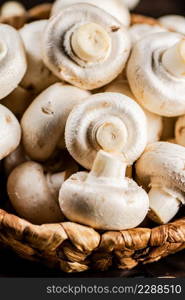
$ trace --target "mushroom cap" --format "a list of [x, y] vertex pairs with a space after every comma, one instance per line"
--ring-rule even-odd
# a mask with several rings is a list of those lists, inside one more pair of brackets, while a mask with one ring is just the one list
[[[87, 169], [91, 169], [94, 160], [99, 150], [119, 152], [123, 154], [128, 165], [133, 163], [141, 154], [145, 148], [147, 140], [147, 127], [145, 114], [138, 104], [130, 98], [118, 93], [99, 93], [91, 96], [84, 102], [76, 106], [71, 112], [66, 123], [65, 136], [66, 145], [69, 152], [76, 161]], [[107, 136], [105, 133], [106, 139], [101, 145], [96, 141], [96, 137], [95, 135], [99, 126], [103, 125], [106, 130], [112, 123], [116, 125], [116, 130], [119, 129], [117, 134], [115, 130], [111, 129]], [[111, 144], [111, 149], [109, 149], [104, 146], [108, 140]], [[121, 150], [117, 145], [117, 135], [121, 142]]]
[[17, 148], [20, 142], [21, 136], [21, 129], [19, 123], [11, 111], [4, 106], [0, 104], [0, 139], [1, 143], [0, 152], [0, 160], [1, 160], [7, 156]]
[[[54, 2], [52, 10], [52, 15], [54, 15], [58, 14], [61, 10], [74, 4], [81, 3], [89, 4], [94, 5], [102, 9], [120, 21], [123, 25], [128, 26], [129, 26], [130, 22], [130, 15], [126, 5], [125, 4], [126, 0], [100, 0], [102, 1], [94, 0], [58, 0]], [[138, 0], [133, 0], [136, 1]]]
[[172, 186], [177, 188], [185, 193], [185, 174], [184, 170], [185, 160], [185, 148], [179, 145], [174, 144], [166, 142], [156, 142], [156, 143], [148, 145], [145, 151], [136, 164], [136, 173], [140, 183], [146, 188], [147, 188], [152, 180], [157, 180], [162, 185], [166, 185], [170, 187]]
[[86, 180], [88, 173], [84, 172], [80, 172], [73, 175], [66, 181], [65, 181], [60, 190], [59, 199], [60, 206], [62, 211], [67, 218], [72, 221], [90, 226], [96, 229], [107, 230], [122, 230], [136, 227], [144, 220], [149, 208], [149, 201], [146, 192], [136, 184], [133, 180], [126, 178], [117, 182], [112, 183], [110, 179], [109, 183], [103, 181], [91, 182], [86, 182]]
[[139, 4], [140, 0], [123, 0], [124, 4], [131, 10], [133, 9]]
[[22, 164], [13, 170], [8, 179], [7, 185], [7, 189], [10, 200], [13, 206], [19, 215], [24, 218], [33, 223], [38, 224], [48, 223], [59, 222], [63, 220], [63, 216], [58, 205], [57, 201], [51, 192], [47, 183], [43, 168], [40, 164], [30, 161]]
[[129, 29], [129, 30], [131, 37], [132, 43], [134, 44], [138, 41], [144, 37], [148, 36], [155, 33], [161, 32], [165, 32], [168, 30], [159, 25], [143, 24], [133, 24]]
[[1, 7], [0, 14], [2, 17], [6, 17], [19, 16], [24, 15], [26, 11], [25, 7], [19, 2], [17, 1], [6, 1]]
[[[125, 28], [119, 21], [101, 9], [93, 5], [81, 3], [79, 4], [73, 5], [63, 10], [58, 14], [49, 20], [48, 24], [46, 27], [43, 38], [43, 58], [45, 63], [58, 78], [84, 89], [90, 90], [101, 87], [115, 79], [125, 66], [127, 60], [130, 52], [130, 39], [128, 31]], [[103, 61], [97, 62], [88, 62], [78, 57], [72, 49], [71, 42], [71, 36], [74, 36], [74, 31], [81, 26], [90, 23], [95, 24], [103, 29], [110, 41], [110, 48], [106, 57]]]
[[[148, 145], [149, 143], [153, 143], [159, 140], [162, 133], [163, 126], [162, 117], [159, 116], [146, 110], [142, 107], [143, 110], [146, 116], [147, 124], [147, 134], [148, 136], [147, 141]], [[115, 92], [123, 94], [129, 97], [135, 101], [137, 102], [137, 100], [131, 91], [129, 86], [128, 81], [121, 78], [119, 79], [118, 77], [118, 79], [114, 81], [106, 87], [105, 91], [108, 92]]]
[[134, 47], [130, 58], [128, 62], [127, 73], [128, 79], [131, 89], [137, 100], [144, 108], [159, 115], [171, 117], [185, 114], [185, 103], [184, 99], [185, 91], [185, 79], [183, 76], [177, 78], [165, 69], [161, 62], [161, 56], [165, 50], [169, 49], [182, 40], [182, 35], [176, 33], [166, 32], [164, 33], [158, 33], [145, 37], [136, 43]]
[[45, 90], [34, 100], [25, 112], [22, 118], [21, 122], [23, 137], [23, 143], [26, 153], [34, 160], [39, 160], [43, 161], [49, 159], [52, 154], [58, 145], [63, 149], [65, 146], [64, 137], [64, 133], [66, 121], [68, 116], [70, 112], [74, 106], [80, 103], [90, 95], [89, 92], [82, 90], [78, 88], [60, 83], [56, 83]]
[[185, 147], [185, 116], [183, 116], [179, 118], [178, 119], [175, 125], [175, 137], [177, 144], [181, 145]]
[[167, 15], [159, 18], [159, 23], [160, 21], [161, 25], [168, 29], [168, 30], [173, 31], [180, 33], [185, 34], [185, 17], [180, 15]]
[[1, 85], [0, 94], [0, 99], [4, 98], [12, 92], [18, 85], [22, 79], [27, 69], [27, 65], [25, 53], [23, 44], [18, 32], [12, 27], [4, 24], [0, 24], [0, 38], [1, 36], [0, 43], [0, 87]]
[[41, 43], [43, 33], [46, 26], [48, 22], [47, 20], [42, 20], [33, 22], [27, 24], [22, 28], [19, 31], [25, 47], [27, 58], [28, 66], [27, 71], [21, 83], [21, 86], [27, 89], [32, 89], [37, 94], [48, 87], [52, 84], [58, 81], [56, 77], [52, 73], [44, 64], [42, 57], [42, 41]]

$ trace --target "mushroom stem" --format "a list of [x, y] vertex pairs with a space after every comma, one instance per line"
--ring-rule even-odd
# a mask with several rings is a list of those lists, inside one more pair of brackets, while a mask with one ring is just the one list
[[93, 177], [94, 178], [98, 178], [102, 177], [104, 178], [119, 179], [124, 179], [126, 171], [126, 163], [120, 159], [118, 159], [118, 156], [114, 154], [108, 153], [104, 151], [100, 150], [97, 155], [95, 160], [91, 171], [88, 175], [86, 181], [87, 182], [92, 182]]
[[95, 124], [92, 134], [92, 137], [97, 144], [103, 149], [106, 151], [114, 151], [115, 149], [120, 152], [123, 148], [127, 140], [128, 136], [127, 128], [126, 127], [122, 121], [118, 118], [113, 116], [111, 117], [109, 116], [100, 121]]
[[165, 51], [162, 57], [162, 63], [165, 68], [172, 74], [175, 76], [185, 76], [185, 39], [182, 39], [181, 41], [176, 44], [172, 47]]
[[79, 58], [85, 61], [90, 62], [95, 62], [102, 61], [107, 58], [110, 52], [111, 44], [111, 40], [108, 34], [103, 27], [95, 23], [88, 23], [80, 26], [75, 30], [72, 36], [71, 41], [71, 45], [74, 52]]
[[169, 222], [177, 213], [179, 211], [179, 207], [182, 202], [182, 193], [178, 192], [171, 188], [166, 188], [161, 186], [157, 187], [155, 186], [153, 187], [152, 187], [148, 195], [149, 195], [149, 200], [150, 210], [148, 215], [150, 219], [160, 224], [165, 224]]

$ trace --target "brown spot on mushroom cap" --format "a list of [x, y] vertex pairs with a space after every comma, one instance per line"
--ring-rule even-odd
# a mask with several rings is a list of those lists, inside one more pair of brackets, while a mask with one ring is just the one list
[[7, 123], [11, 123], [12, 121], [12, 119], [10, 115], [6, 115], [5, 118]]
[[120, 28], [121, 27], [115, 26], [111, 26], [111, 31], [113, 32], [117, 32]]

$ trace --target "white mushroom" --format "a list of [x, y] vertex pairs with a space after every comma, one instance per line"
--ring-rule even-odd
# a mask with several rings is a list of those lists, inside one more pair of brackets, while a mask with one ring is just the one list
[[0, 152], [0, 160], [1, 160], [7, 156], [17, 148], [20, 142], [21, 136], [21, 129], [19, 124], [17, 120], [10, 110], [8, 109], [4, 106], [0, 104], [0, 139], [1, 143]]
[[101, 150], [97, 155], [90, 173], [82, 172], [72, 175], [61, 187], [59, 195], [59, 201], [61, 209], [64, 214], [69, 220], [90, 226], [96, 229], [105, 230], [122, 230], [136, 227], [143, 221], [148, 211], [149, 203], [147, 193], [132, 180], [125, 177], [125, 172], [127, 164], [125, 160], [112, 153], [107, 153]]
[[124, 4], [131, 10], [135, 8], [138, 4], [140, 1], [141, 0], [123, 0]]
[[92, 165], [97, 153], [101, 149], [108, 152], [122, 152], [128, 165], [132, 165], [138, 158], [145, 149], [147, 140], [147, 129], [146, 118], [143, 111], [137, 103], [128, 97], [118, 93], [101, 93], [90, 96], [87, 100], [75, 107], [70, 114], [66, 123], [65, 136], [66, 145], [69, 152], [76, 161], [87, 169], [91, 169]]
[[[162, 118], [159, 116], [148, 111], [143, 108], [142, 108], [146, 116], [147, 124], [147, 136], [148, 134], [147, 142], [148, 144], [151, 143], [155, 142], [159, 140], [162, 133], [163, 125]], [[105, 90], [107, 92], [115, 92], [123, 94], [136, 101], [137, 101], [130, 89], [128, 82], [128, 81], [120, 77], [107, 86]]]
[[177, 143], [177, 144], [181, 145], [185, 147], [185, 116], [183, 116], [179, 118], [178, 119], [175, 125], [175, 139]]
[[26, 50], [28, 65], [27, 71], [20, 85], [26, 89], [31, 89], [37, 94], [48, 87], [52, 84], [58, 81], [56, 77], [52, 73], [44, 64], [42, 57], [42, 42], [41, 42], [44, 30], [47, 24], [48, 20], [39, 20], [41, 21], [36, 21], [25, 25], [24, 27], [19, 30], [21, 36]]
[[134, 44], [138, 41], [144, 37], [145, 37], [152, 34], [160, 32], [166, 32], [167, 30], [161, 26], [157, 25], [145, 24], [133, 24], [129, 29], [130, 34], [133, 45]]
[[95, 6], [88, 4], [80, 3], [69, 7], [63, 10], [58, 14], [49, 20], [44, 33], [43, 40], [43, 57], [45, 63], [58, 78], [84, 89], [90, 90], [101, 87], [115, 79], [124, 68], [130, 52], [130, 40], [129, 33], [121, 23], [101, 9]]
[[185, 41], [182, 35], [170, 32], [168, 33], [161, 33], [153, 34], [142, 39], [135, 44], [130, 58], [128, 63], [127, 74], [130, 86], [138, 102], [146, 109], [154, 113], [167, 117], [171, 117], [185, 114], [185, 103], [184, 99], [185, 91]]
[[185, 36], [185, 17], [180, 15], [167, 15], [159, 18], [159, 23], [160, 21], [161, 25], [168, 29], [168, 30], [173, 31], [184, 34]]
[[[55, 15], [59, 13], [64, 9], [74, 4], [77, 4], [82, 3], [94, 5], [102, 9], [120, 21], [123, 25], [128, 26], [129, 26], [130, 22], [130, 15], [128, 10], [127, 7], [124, 2], [129, 2], [125, 0], [100, 0], [102, 1], [96, 0], [56, 0], [53, 5], [52, 11], [51, 15]], [[135, 0], [136, 3], [137, 0]]]
[[0, 24], [0, 38], [1, 36], [0, 43], [0, 87], [1, 85], [0, 94], [0, 99], [4, 98], [12, 92], [18, 85], [22, 79], [26, 71], [27, 66], [24, 48], [23, 44], [19, 35], [17, 31], [13, 27], [4, 24]]
[[22, 217], [35, 224], [51, 223], [55, 222], [59, 222], [65, 219], [64, 218], [60, 210], [58, 203], [58, 194], [62, 183], [71, 175], [76, 172], [78, 168], [73, 169], [64, 171], [57, 174], [45, 174], [42, 165], [31, 161], [22, 164], [13, 170], [8, 179], [7, 185], [7, 189], [10, 200], [17, 213]]
[[22, 137], [24, 148], [29, 157], [35, 160], [43, 161], [49, 159], [58, 146], [60, 148], [65, 148], [64, 135], [65, 126], [67, 118], [70, 112], [74, 106], [80, 103], [90, 95], [90, 93], [75, 87], [67, 85], [64, 85], [60, 83], [56, 83], [41, 93], [31, 104], [25, 112], [22, 118], [21, 123], [23, 133], [23, 137]]
[[12, 111], [15, 116], [19, 119], [20, 119], [27, 108], [30, 104], [33, 98], [33, 96], [29, 91], [25, 89], [20, 86], [18, 86], [13, 92], [3, 99], [1, 101], [2, 104]]
[[0, 16], [3, 17], [4, 17], [21, 16], [25, 14], [26, 13], [26, 9], [25, 8], [20, 2], [14, 1], [6, 1], [2, 6], [0, 12]]
[[185, 148], [181, 146], [175, 144], [164, 142], [157, 142], [148, 146], [143, 154], [136, 164], [136, 173], [139, 181], [146, 189], [150, 188], [149, 194], [150, 208], [149, 217], [156, 222], [162, 224], [168, 223], [177, 213], [181, 204], [181, 203], [185, 203], [185, 175], [184, 171], [185, 155]]

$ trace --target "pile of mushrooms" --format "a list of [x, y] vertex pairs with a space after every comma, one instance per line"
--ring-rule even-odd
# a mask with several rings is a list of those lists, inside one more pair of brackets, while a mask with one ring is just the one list
[[[164, 16], [157, 20], [145, 17], [131, 15], [131, 11], [139, 1], [117, 0], [56, 0], [52, 6], [45, 5], [28, 12], [20, 3], [13, 1], [5, 3], [0, 9], [0, 82], [1, 86], [0, 93], [0, 138], [1, 142], [0, 159], [3, 163], [1, 168], [6, 181], [6, 195], [14, 213], [35, 224], [53, 223], [67, 220], [85, 225], [100, 230], [121, 230], [139, 227], [146, 220], [152, 224], [164, 224], [170, 222], [181, 211], [181, 207], [185, 202], [185, 178], [184, 174], [185, 152], [185, 40], [183, 28], [184, 16]], [[21, 21], [18, 25], [11, 21], [16, 19]]]

